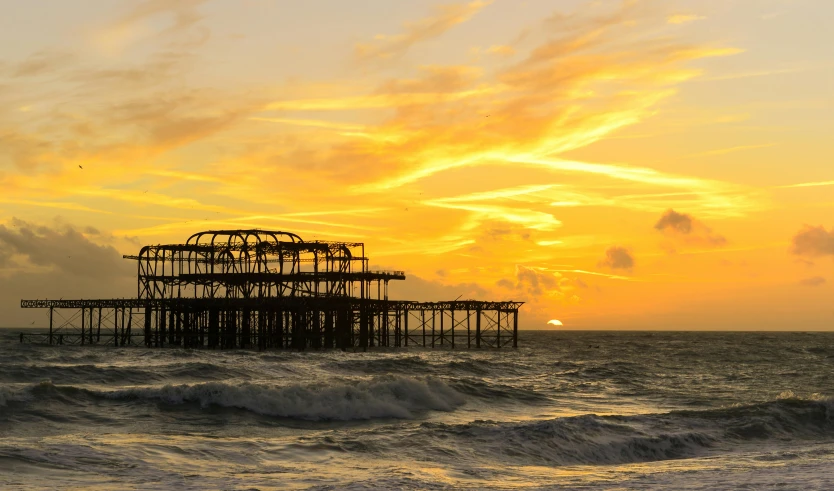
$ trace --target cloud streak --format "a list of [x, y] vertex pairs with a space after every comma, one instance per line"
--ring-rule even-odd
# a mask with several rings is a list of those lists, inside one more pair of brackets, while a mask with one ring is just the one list
[[464, 4], [445, 5], [438, 7], [433, 15], [412, 23], [405, 23], [402, 34], [392, 35], [377, 35], [373, 42], [360, 43], [355, 46], [354, 53], [357, 60], [361, 62], [388, 60], [400, 57], [417, 44], [442, 35], [455, 26], [468, 20], [491, 2], [485, 1], [472, 1]]

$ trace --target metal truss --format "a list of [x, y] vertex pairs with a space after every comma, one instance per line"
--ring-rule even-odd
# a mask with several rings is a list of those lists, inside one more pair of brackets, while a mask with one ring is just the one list
[[136, 256], [123, 256], [137, 262], [137, 298], [56, 300], [21, 300], [21, 308], [49, 309], [49, 333], [20, 333], [21, 341], [61, 344], [162, 347], [166, 346], [222, 348], [294, 349], [353, 348], [419, 346], [437, 348], [486, 348], [517, 347], [518, 311], [523, 302], [499, 302], [468, 300], [419, 302], [388, 299], [388, 281], [406, 279], [403, 271], [370, 271], [363, 243], [304, 241], [293, 233], [257, 230], [204, 231], [193, 235], [183, 244], [144, 246]]

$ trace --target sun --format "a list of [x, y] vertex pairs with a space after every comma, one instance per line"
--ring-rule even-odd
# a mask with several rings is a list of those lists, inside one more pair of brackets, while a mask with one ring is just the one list
[[558, 326], [563, 326], [563, 324], [561, 321], [554, 319], [547, 321], [548, 326], [549, 325]]

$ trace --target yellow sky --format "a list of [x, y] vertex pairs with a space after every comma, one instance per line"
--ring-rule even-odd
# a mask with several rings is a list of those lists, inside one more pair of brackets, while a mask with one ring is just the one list
[[180, 0], [53, 2], [7, 2], [0, 24], [0, 219], [0, 325], [29, 324], [32, 313], [18, 310], [19, 298], [132, 296], [132, 266], [118, 258], [148, 243], [179, 242], [200, 229], [257, 228], [287, 230], [310, 239], [365, 241], [374, 268], [405, 269], [409, 279], [391, 288], [396, 296], [425, 300], [465, 297], [526, 301], [520, 326], [546, 329], [548, 319], [560, 319], [567, 329], [829, 329], [834, 327], [834, 111], [834, 36], [824, 23], [834, 15], [834, 5], [824, 0], [620, 1], [493, 0], [450, 3], [316, 0], [311, 2]]

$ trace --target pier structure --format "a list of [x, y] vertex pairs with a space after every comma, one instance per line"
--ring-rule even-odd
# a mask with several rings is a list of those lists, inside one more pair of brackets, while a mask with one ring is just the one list
[[364, 349], [374, 347], [488, 348], [518, 347], [518, 311], [523, 302], [462, 300], [427, 302], [388, 299], [389, 281], [405, 280], [404, 271], [371, 271], [363, 243], [307, 241], [289, 232], [254, 230], [220, 230], [195, 233], [184, 244], [146, 245], [137, 254], [123, 257], [137, 263], [137, 297], [113, 299], [41, 300], [21, 300], [21, 308], [49, 309], [49, 332], [20, 334], [20, 342], [36, 342], [57, 345], [90, 345], [204, 348], [297, 349]]

